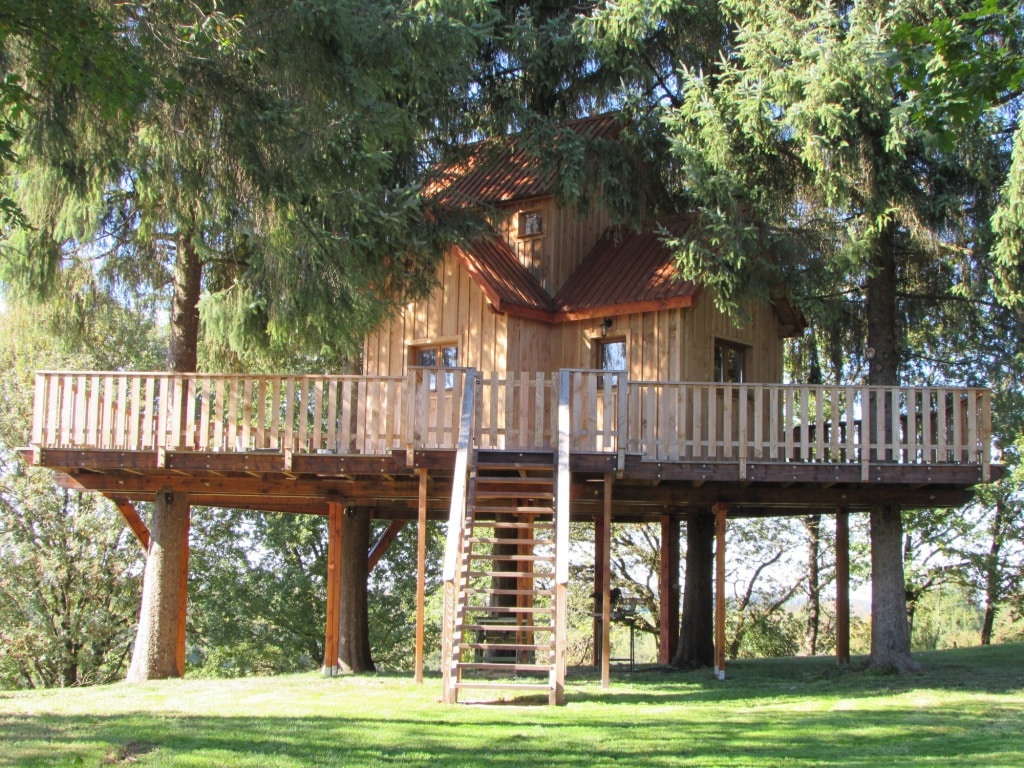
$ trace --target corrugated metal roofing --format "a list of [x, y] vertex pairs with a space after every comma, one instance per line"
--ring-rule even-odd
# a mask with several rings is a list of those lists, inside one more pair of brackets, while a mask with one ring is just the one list
[[452, 252], [466, 268], [492, 305], [499, 312], [531, 317], [549, 322], [553, 320], [553, 303], [551, 298], [532, 274], [525, 268], [505, 241], [496, 233], [489, 237], [478, 239], [465, 248], [455, 247]]
[[[499, 203], [545, 196], [554, 193], [558, 173], [551, 169], [545, 170], [539, 167], [537, 159], [522, 149], [514, 137], [482, 142], [475, 144], [465, 162], [440, 170], [437, 179], [428, 186], [427, 195], [436, 195], [441, 204], [464, 206]], [[615, 140], [622, 129], [615, 112], [565, 123], [558, 131], [570, 131], [588, 140]], [[557, 143], [559, 133], [554, 136]]]
[[457, 247], [452, 250], [497, 311], [549, 322], [562, 322], [668, 308], [691, 306], [700, 288], [690, 281], [679, 279], [670, 252], [653, 233], [618, 235], [610, 230], [601, 238], [553, 300], [498, 234], [475, 241], [465, 248]]
[[700, 289], [694, 282], [679, 278], [671, 253], [654, 233], [621, 233], [607, 231], [567, 281], [555, 299], [555, 309], [561, 320], [575, 320], [677, 307], [691, 306]]

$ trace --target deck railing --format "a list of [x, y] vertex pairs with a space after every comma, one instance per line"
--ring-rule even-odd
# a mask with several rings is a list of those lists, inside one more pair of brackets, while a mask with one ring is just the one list
[[[975, 464], [987, 469], [991, 461], [991, 395], [983, 388], [864, 387], [626, 381], [624, 372], [567, 370], [560, 374], [475, 375], [474, 445], [484, 448], [553, 449], [557, 443], [559, 390], [567, 386], [572, 452], [634, 454], [650, 461], [730, 462], [739, 464], [742, 477], [747, 462], [788, 462], [869, 465], [877, 463], [930, 464]], [[384, 456], [400, 449], [456, 449], [467, 369], [413, 368], [406, 377], [342, 376], [261, 376], [152, 373], [46, 372], [37, 374], [32, 443], [47, 448], [85, 448], [125, 450], [280, 451]]]
[[292, 376], [99, 372], [82, 373], [44, 372], [37, 374], [32, 444], [53, 448], [87, 448], [138, 451], [156, 450], [227, 451], [281, 451], [359, 455], [384, 455], [411, 447], [440, 448], [455, 446], [465, 370], [415, 368], [405, 377], [300, 375]]

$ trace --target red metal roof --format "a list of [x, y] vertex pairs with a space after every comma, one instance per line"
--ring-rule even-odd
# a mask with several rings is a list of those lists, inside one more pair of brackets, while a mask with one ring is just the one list
[[555, 306], [560, 320], [565, 321], [691, 306], [701, 289], [694, 282], [680, 278], [671, 253], [655, 233], [620, 233], [607, 231], [561, 289], [555, 299]]
[[678, 279], [671, 254], [654, 233], [618, 235], [610, 230], [601, 238], [553, 300], [498, 234], [476, 240], [465, 248], [455, 246], [453, 253], [467, 269], [496, 311], [548, 322], [562, 322], [670, 308], [691, 306], [700, 288], [690, 281]]
[[464, 248], [457, 246], [453, 248], [454, 255], [463, 264], [496, 311], [522, 316], [549, 322], [553, 321], [553, 303], [551, 298], [536, 279], [522, 264], [502, 237], [495, 233], [488, 237], [478, 239]]
[[[465, 206], [484, 204], [494, 204], [551, 195], [557, 186], [557, 169], [541, 169], [538, 159], [521, 148], [516, 139], [512, 137], [476, 143], [464, 162], [440, 170], [437, 177], [427, 188], [427, 195], [436, 194], [441, 204]], [[589, 140], [615, 140], [622, 129], [615, 112], [564, 123], [556, 131], [554, 140], [556, 144], [565, 130]]]

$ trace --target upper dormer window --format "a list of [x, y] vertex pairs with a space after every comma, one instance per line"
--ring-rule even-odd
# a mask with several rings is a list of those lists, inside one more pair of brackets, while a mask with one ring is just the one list
[[539, 236], [544, 234], [543, 227], [543, 218], [540, 211], [520, 211], [518, 215], [518, 237], [522, 238]]

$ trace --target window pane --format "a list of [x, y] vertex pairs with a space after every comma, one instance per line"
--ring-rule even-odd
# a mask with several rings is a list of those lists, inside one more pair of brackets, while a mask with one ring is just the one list
[[626, 370], [627, 366], [626, 361], [626, 345], [624, 340], [618, 340], [616, 341], [606, 342], [601, 345], [601, 369], [606, 370]]
[[456, 346], [442, 347], [442, 365], [445, 367], [458, 367], [458, 349]]
[[438, 366], [438, 349], [436, 348], [430, 348], [420, 349], [417, 354], [417, 365], [424, 366]]

